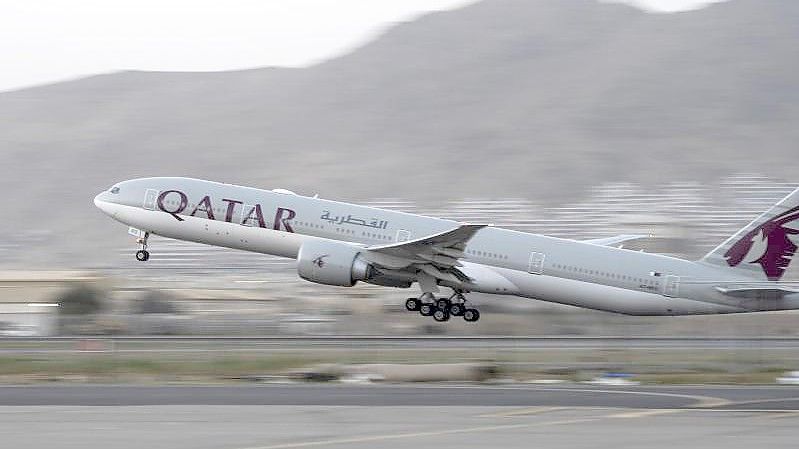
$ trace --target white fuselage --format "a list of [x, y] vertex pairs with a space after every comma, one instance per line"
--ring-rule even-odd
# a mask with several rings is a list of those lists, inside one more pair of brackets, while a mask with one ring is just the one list
[[[718, 287], [752, 280], [706, 264], [594, 244], [489, 227], [481, 230], [469, 240], [462, 260], [462, 271], [475, 280], [468, 291], [518, 296], [594, 309], [637, 315], [669, 315], [727, 313], [799, 308], [799, 297], [793, 294], [777, 300], [732, 298], [719, 292]], [[95, 204], [108, 215], [129, 226], [165, 237], [291, 258], [295, 258], [304, 242], [315, 239], [349, 242], [367, 247], [415, 239], [454, 228], [458, 222], [309, 197], [187, 178], [142, 178], [115, 185], [117, 193], [103, 192], [95, 198]]]

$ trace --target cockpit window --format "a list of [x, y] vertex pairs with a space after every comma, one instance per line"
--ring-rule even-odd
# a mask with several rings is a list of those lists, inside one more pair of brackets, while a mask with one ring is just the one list
[[114, 194], [118, 194], [120, 190], [121, 189], [117, 186], [114, 186], [114, 187], [110, 189], [110, 193]]

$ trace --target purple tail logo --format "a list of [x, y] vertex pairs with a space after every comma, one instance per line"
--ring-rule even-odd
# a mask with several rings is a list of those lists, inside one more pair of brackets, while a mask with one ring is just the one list
[[729, 266], [735, 267], [743, 262], [760, 264], [768, 279], [775, 282], [780, 279], [790, 264], [792, 259], [798, 248], [799, 238], [793, 236], [799, 235], [799, 226], [788, 226], [788, 224], [799, 219], [799, 207], [796, 207], [760, 225], [753, 229], [731, 247], [724, 255]]

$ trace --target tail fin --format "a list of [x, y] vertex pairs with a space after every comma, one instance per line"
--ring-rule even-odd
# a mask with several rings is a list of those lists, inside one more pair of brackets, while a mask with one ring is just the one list
[[702, 262], [731, 268], [737, 270], [742, 274], [777, 281], [782, 278], [799, 246], [799, 189], [797, 189], [701, 259]]

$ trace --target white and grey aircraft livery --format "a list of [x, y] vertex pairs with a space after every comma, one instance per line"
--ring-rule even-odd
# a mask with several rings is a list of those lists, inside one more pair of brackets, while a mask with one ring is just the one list
[[[465, 298], [469, 292], [510, 295], [632, 315], [684, 315], [799, 309], [799, 292], [780, 281], [799, 245], [799, 188], [697, 262], [616, 247], [639, 236], [625, 235], [598, 240], [576, 241], [508, 230], [481, 224], [470, 224], [298, 195], [286, 190], [264, 190], [189, 178], [163, 177], [126, 180], [97, 195], [93, 203], [110, 217], [131, 227], [138, 240], [137, 260], [148, 261], [147, 237], [153, 235], [297, 259], [298, 276], [311, 282], [350, 287], [360, 281], [383, 286], [407, 288], [417, 283], [422, 293], [406, 301], [406, 308], [444, 322], [457, 315], [471, 322], [479, 320], [479, 313]], [[439, 296], [442, 289], [452, 294]]]

